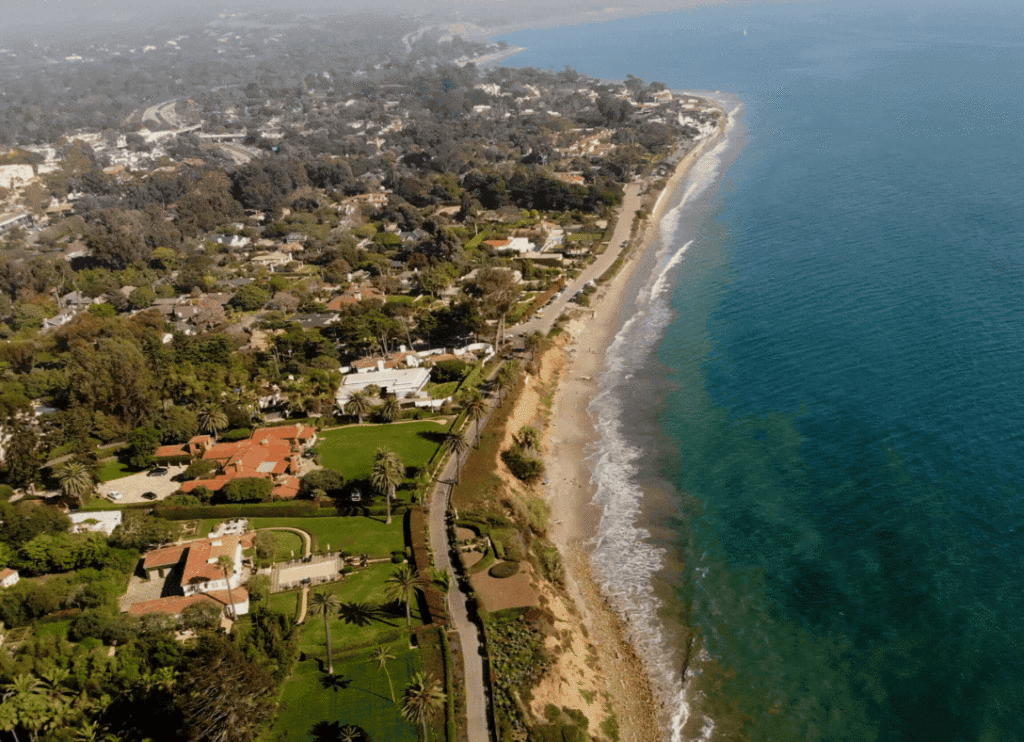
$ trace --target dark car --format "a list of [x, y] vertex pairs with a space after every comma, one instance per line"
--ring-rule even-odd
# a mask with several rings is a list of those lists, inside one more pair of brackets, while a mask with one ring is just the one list
[[152, 477], [161, 476], [167, 474], [169, 470], [164, 467], [159, 467], [151, 470], [146, 475]]
[[158, 498], [157, 494], [153, 492], [146, 492], [141, 496], [145, 499], [150, 500], [154, 500]]

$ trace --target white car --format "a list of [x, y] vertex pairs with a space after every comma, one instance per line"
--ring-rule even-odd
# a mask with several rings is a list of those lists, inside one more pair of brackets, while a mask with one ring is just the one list
[[108, 493], [108, 498], [115, 501], [121, 499], [123, 495], [118, 491], [115, 490]]

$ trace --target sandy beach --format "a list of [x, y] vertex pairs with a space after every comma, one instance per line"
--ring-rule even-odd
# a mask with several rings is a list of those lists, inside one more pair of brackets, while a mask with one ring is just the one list
[[[598, 436], [588, 407], [600, 389], [597, 384], [605, 364], [605, 353], [622, 323], [621, 314], [628, 284], [643, 254], [657, 244], [660, 223], [668, 204], [698, 158], [713, 148], [726, 128], [724, 115], [716, 134], [698, 145], [680, 161], [656, 203], [640, 241], [629, 250], [629, 258], [617, 276], [592, 297], [593, 312], [581, 312], [581, 316], [568, 323], [563, 341], [547, 352], [561, 357], [553, 359], [561, 370], [550, 423], [544, 436], [544, 455], [550, 482], [546, 497], [551, 508], [551, 538], [560, 549], [565, 563], [567, 591], [579, 610], [588, 635], [597, 647], [601, 675], [618, 721], [622, 742], [649, 742], [668, 738], [669, 713], [640, 657], [629, 642], [627, 628], [598, 588], [585, 545], [596, 534], [602, 512], [591, 503], [596, 489], [588, 456], [593, 453]], [[632, 211], [623, 206], [621, 218], [628, 218]]]

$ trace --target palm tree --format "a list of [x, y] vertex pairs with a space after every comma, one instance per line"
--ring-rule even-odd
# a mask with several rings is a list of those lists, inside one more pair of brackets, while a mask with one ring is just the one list
[[397, 486], [401, 483], [405, 468], [403, 463], [395, 452], [385, 447], [379, 447], [376, 452], [371, 473], [371, 483], [385, 495], [387, 506], [387, 524], [391, 524], [392, 520], [391, 511], [391, 501], [394, 497]]
[[314, 592], [310, 598], [310, 611], [315, 615], [323, 615], [326, 635], [328, 675], [333, 675], [333, 663], [331, 639], [329, 621], [331, 616], [335, 613], [338, 606], [338, 599], [336, 595], [324, 592]]
[[527, 449], [531, 449], [535, 450], [539, 440], [539, 434], [537, 430], [531, 426], [522, 426], [519, 432], [518, 437], [520, 445]]
[[92, 492], [94, 484], [92, 474], [83, 463], [76, 461], [69, 461], [57, 470], [56, 474], [62, 490], [66, 496], [76, 499], [80, 508], [84, 505], [84, 496]]
[[442, 445], [446, 451], [452, 454], [456, 457], [456, 484], [460, 480], [461, 458], [464, 453], [469, 450], [470, 445], [466, 438], [465, 433], [461, 431], [450, 431], [446, 434]]
[[41, 724], [34, 725], [35, 719], [25, 719], [27, 710], [30, 717], [34, 717], [33, 701], [41, 700], [42, 685], [36, 677], [27, 673], [23, 673], [16, 676], [3, 686], [3, 698], [4, 703], [0, 704], [0, 728], [11, 732], [17, 742], [18, 738], [15, 728], [22, 722], [27, 729], [38, 729]]
[[499, 374], [496, 378], [494, 383], [498, 394], [498, 406], [501, 407], [503, 402], [503, 394], [510, 390], [513, 384], [511, 377], [506, 374]]
[[364, 415], [368, 414], [371, 408], [369, 398], [369, 394], [364, 390], [357, 390], [350, 394], [349, 399], [343, 410], [348, 414], [357, 416], [358, 423], [362, 424]]
[[229, 554], [218, 555], [217, 562], [223, 572], [227, 585], [230, 607], [230, 614], [232, 619], [237, 618], [233, 600], [233, 596], [230, 583], [230, 573], [233, 573], [234, 567], [234, 560]]
[[378, 663], [380, 669], [384, 670], [389, 683], [389, 689], [392, 702], [394, 703], [395, 699], [392, 682], [386, 664], [388, 660], [395, 659], [394, 655], [389, 654], [385, 646], [380, 645], [371, 653], [371, 660]]
[[393, 395], [388, 395], [381, 406], [380, 414], [381, 418], [387, 422], [393, 422], [401, 417], [401, 406], [397, 398]]
[[407, 564], [403, 562], [386, 581], [386, 596], [391, 599], [397, 600], [405, 605], [407, 623], [407, 627], [411, 626], [411, 604], [415, 597], [415, 593], [422, 590], [418, 574]]
[[434, 678], [428, 678], [423, 672], [417, 672], [412, 677], [404, 692], [401, 710], [402, 717], [413, 723], [421, 722], [423, 730], [423, 739], [428, 741], [427, 721], [442, 710], [447, 696], [441, 689], [440, 683]]
[[480, 433], [479, 428], [479, 423], [482, 417], [486, 414], [488, 407], [487, 403], [479, 391], [475, 391], [466, 401], [464, 407], [468, 418], [474, 422], [475, 426], [475, 435], [476, 441], [475, 445], [479, 446]]
[[226, 427], [228, 423], [228, 419], [225, 413], [220, 407], [213, 403], [209, 403], [200, 408], [197, 412], [197, 418], [200, 429], [210, 434], [216, 439], [218, 431]]

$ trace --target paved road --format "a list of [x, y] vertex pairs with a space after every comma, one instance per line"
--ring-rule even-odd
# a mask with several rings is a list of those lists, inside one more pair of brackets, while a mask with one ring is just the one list
[[582, 289], [587, 283], [603, 274], [619, 256], [629, 239], [635, 212], [641, 207], [642, 201], [640, 193], [644, 183], [630, 183], [625, 186], [623, 200], [613, 234], [605, 251], [575, 279], [567, 284], [559, 297], [545, 309], [542, 317], [536, 317], [510, 328], [509, 332], [526, 337], [536, 331], [547, 334], [576, 292]]
[[[453, 580], [449, 595], [449, 612], [453, 628], [457, 629], [465, 667], [466, 706], [468, 731], [468, 742], [491, 742], [488, 719], [489, 698], [484, 680], [484, 666], [481, 650], [484, 642], [476, 625], [469, 619], [465, 593], [459, 589], [458, 580]], [[454, 571], [449, 556], [449, 546], [445, 518], [450, 505], [451, 482], [456, 478], [457, 460], [453, 456], [439, 478], [432, 495], [429, 516], [429, 531], [430, 541], [436, 564], [439, 569]], [[487, 416], [479, 422], [482, 428], [494, 409], [492, 400]]]

